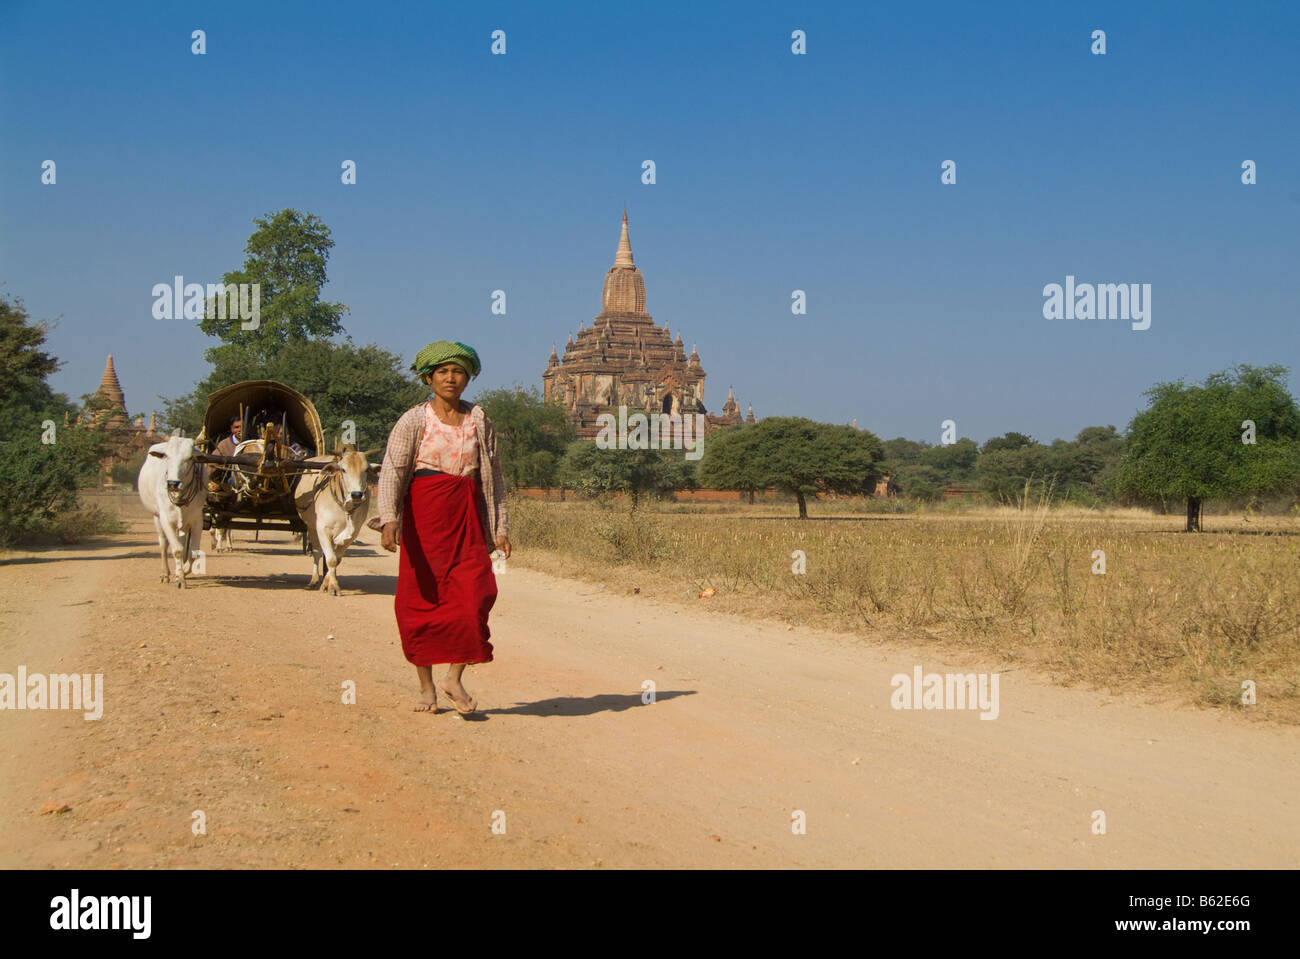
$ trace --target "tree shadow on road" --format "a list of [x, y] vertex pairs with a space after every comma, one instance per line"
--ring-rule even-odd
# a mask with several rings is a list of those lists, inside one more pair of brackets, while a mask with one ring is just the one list
[[309, 578], [307, 574], [298, 575], [282, 573], [255, 575], [216, 575], [210, 573], [195, 578], [215, 586], [251, 589], [278, 590], [296, 589], [305, 590]]
[[[207, 575], [191, 578], [208, 581], [217, 585], [238, 588], [273, 590], [296, 589], [308, 592], [309, 573], [276, 573], [268, 575]], [[369, 594], [395, 596], [397, 576], [372, 574], [350, 575], [345, 572], [338, 574], [342, 599], [351, 594]], [[311, 587], [315, 592], [319, 587]]]
[[[644, 706], [641, 693], [626, 694], [601, 694], [589, 697], [556, 697], [506, 708], [488, 709], [474, 715], [499, 714], [508, 714], [550, 717], [555, 716], [566, 717], [585, 716], [603, 712], [619, 712]], [[697, 694], [694, 690], [656, 691], [655, 703], [674, 698]]]
[[[47, 563], [93, 561], [150, 558], [159, 559], [160, 554], [156, 545], [149, 551], [110, 555], [105, 554], [93, 555], [67, 555], [33, 556], [0, 559], [0, 567], [12, 565], [26, 565]], [[63, 552], [75, 552], [79, 550], [84, 552], [85, 546], [59, 548]]]

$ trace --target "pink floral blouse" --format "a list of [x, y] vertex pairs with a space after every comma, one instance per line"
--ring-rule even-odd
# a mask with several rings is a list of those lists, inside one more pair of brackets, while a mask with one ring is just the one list
[[[387, 523], [401, 523], [403, 500], [408, 490], [428, 423], [427, 403], [420, 403], [404, 412], [390, 432], [378, 483], [378, 513], [366, 523], [372, 530], [381, 531]], [[461, 401], [461, 411], [475, 424], [478, 447], [477, 460], [479, 466], [480, 512], [483, 519], [486, 543], [493, 544], [498, 537], [508, 536], [508, 511], [506, 499], [506, 487], [497, 450], [497, 441], [494, 426], [480, 406]]]
[[433, 403], [426, 403], [425, 408], [425, 427], [415, 460], [415, 469], [431, 469], [457, 476], [472, 475], [479, 468], [479, 447], [476, 429], [471, 417], [466, 415], [461, 426], [452, 426], [445, 424], [433, 413]]

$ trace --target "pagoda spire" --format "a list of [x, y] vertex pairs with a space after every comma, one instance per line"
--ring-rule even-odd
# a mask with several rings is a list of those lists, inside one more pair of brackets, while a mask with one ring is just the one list
[[734, 389], [729, 385], [728, 395], [727, 399], [722, 408], [723, 417], [733, 417], [738, 420], [740, 415], [738, 405], [734, 397]]
[[116, 406], [125, 407], [124, 394], [114, 368], [113, 358], [110, 353], [107, 358], [106, 367], [98, 391]]
[[614, 267], [630, 267], [634, 266], [628, 231], [627, 213], [625, 208], [622, 219], [621, 234]]
[[107, 358], [106, 367], [97, 394], [105, 399], [108, 408], [106, 419], [100, 419], [104, 414], [97, 414], [95, 421], [113, 428], [128, 426], [130, 422], [125, 411], [125, 398], [113, 364], [113, 358], [110, 353]]

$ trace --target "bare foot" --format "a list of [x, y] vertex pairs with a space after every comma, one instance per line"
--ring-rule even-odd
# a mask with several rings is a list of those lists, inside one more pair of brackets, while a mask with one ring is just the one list
[[453, 677], [449, 674], [443, 679], [443, 689], [456, 706], [458, 712], [464, 713], [473, 712], [476, 707], [476, 703], [467, 692], [460, 681], [459, 677]]
[[427, 711], [438, 714], [436, 689], [432, 686], [427, 688], [422, 688], [421, 693], [421, 698], [414, 707], [413, 711], [423, 712]]

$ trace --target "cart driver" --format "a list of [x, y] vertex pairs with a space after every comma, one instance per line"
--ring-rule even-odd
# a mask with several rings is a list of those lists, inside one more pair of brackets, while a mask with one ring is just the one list
[[242, 418], [237, 414], [231, 420], [229, 425], [231, 433], [217, 444], [216, 455], [227, 456], [235, 456], [235, 449], [242, 440]]
[[[242, 417], [236, 414], [230, 421], [230, 434], [218, 443], [215, 450], [216, 455], [223, 456], [234, 456], [236, 448], [242, 440]], [[229, 469], [218, 467], [214, 469], [213, 482], [234, 486], [234, 476]]]

